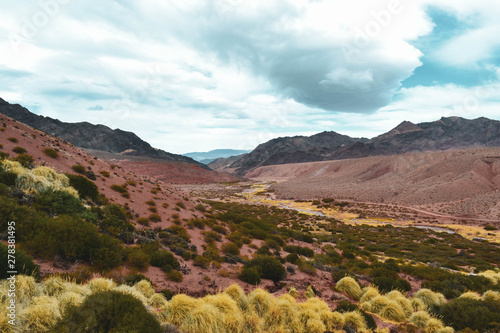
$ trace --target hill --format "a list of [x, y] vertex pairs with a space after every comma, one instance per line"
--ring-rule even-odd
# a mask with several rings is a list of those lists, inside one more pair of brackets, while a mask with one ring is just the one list
[[76, 146], [81, 148], [97, 150], [124, 155], [152, 157], [170, 161], [176, 161], [194, 164], [206, 169], [204, 164], [199, 163], [188, 157], [170, 153], [154, 148], [148, 143], [139, 138], [136, 134], [118, 129], [112, 129], [103, 125], [96, 125], [86, 122], [72, 123], [68, 123], [47, 117], [34, 114], [27, 109], [18, 104], [11, 104], [0, 98], [0, 113], [5, 115], [22, 123], [64, 140]]
[[405, 154], [390, 156], [380, 156], [332, 161], [266, 166], [260, 167], [246, 174], [246, 177], [256, 180], [280, 180], [281, 182], [272, 186], [278, 196], [285, 198], [298, 199], [336, 198], [351, 199], [359, 201], [393, 203], [410, 206], [424, 206], [440, 212], [461, 216], [490, 218], [497, 219], [500, 212], [500, 148], [483, 148], [438, 152]]
[[258, 146], [255, 150], [230, 164], [226, 169], [233, 170], [238, 174], [242, 175], [260, 166], [357, 158], [372, 156], [401, 154], [409, 152], [420, 152], [470, 148], [491, 147], [500, 147], [500, 121], [488, 119], [483, 117], [471, 120], [458, 117], [443, 118], [438, 121], [416, 124], [406, 121], [390, 131], [372, 139], [356, 139], [333, 132], [325, 132], [308, 137], [289, 137], [274, 139]]

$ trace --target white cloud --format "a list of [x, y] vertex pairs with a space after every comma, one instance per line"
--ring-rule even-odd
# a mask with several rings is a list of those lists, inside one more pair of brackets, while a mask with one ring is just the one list
[[[217, 148], [249, 148], [274, 137], [334, 130], [344, 133], [359, 133], [368, 136], [379, 134], [401, 118], [433, 120], [442, 113], [459, 112], [458, 104], [470, 90], [455, 86], [400, 89], [402, 83], [421, 63], [422, 52], [410, 43], [430, 33], [435, 25], [426, 14], [427, 5], [441, 6], [466, 22], [480, 19], [481, 24], [437, 48], [435, 56], [446, 62], [460, 64], [483, 60], [493, 54], [497, 45], [499, 6], [495, 1], [472, 2], [463, 0], [409, 1], [388, 0], [338, 1], [276, 0], [245, 1], [241, 0], [181, 1], [126, 0], [100, 3], [54, 0], [41, 0], [44, 4], [57, 2], [61, 4], [49, 17], [48, 23], [26, 36], [35, 14], [44, 13], [44, 7], [34, 2], [1, 2], [0, 9], [4, 15], [0, 23], [0, 69], [1, 97], [29, 106], [37, 106], [40, 113], [67, 121], [88, 121], [135, 132], [155, 146], [174, 152], [199, 151]], [[480, 104], [475, 112], [489, 114], [496, 102], [489, 98]], [[20, 44], [13, 45], [10, 37], [16, 37]]]

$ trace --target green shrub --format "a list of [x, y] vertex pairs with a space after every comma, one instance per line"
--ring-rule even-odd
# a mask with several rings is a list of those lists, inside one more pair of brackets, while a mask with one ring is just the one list
[[144, 306], [140, 300], [131, 295], [116, 291], [110, 290], [102, 292], [96, 292], [87, 297], [81, 305], [72, 308], [67, 311], [69, 314], [62, 319], [54, 332], [142, 332], [160, 333], [163, 332], [159, 323], [155, 318]]
[[136, 270], [139, 271], [143, 271], [147, 270], [150, 264], [151, 259], [149, 255], [145, 253], [140, 249], [136, 248], [131, 248], [127, 259], [128, 264], [131, 268]]
[[256, 267], [259, 273], [261, 278], [268, 279], [272, 280], [274, 282], [278, 282], [286, 277], [286, 270], [285, 268], [278, 259], [268, 256], [258, 256], [244, 266], [246, 267]]
[[197, 255], [194, 259], [194, 265], [203, 268], [207, 268], [210, 262], [211, 261], [207, 258], [203, 256], [199, 255]]
[[493, 301], [487, 302], [479, 300], [475, 300], [470, 298], [457, 298], [442, 306], [440, 310], [440, 314], [444, 323], [451, 325], [455, 330], [461, 330], [468, 328], [482, 332], [490, 331], [493, 332], [500, 329], [500, 301]]
[[223, 252], [226, 254], [236, 255], [236, 256], [240, 254], [240, 251], [238, 247], [235, 243], [224, 243], [221, 248], [222, 252]]
[[154, 222], [160, 222], [162, 221], [161, 216], [156, 213], [153, 213], [148, 216], [149, 221]]
[[240, 275], [239, 274], [239, 279], [243, 281], [253, 285], [257, 285], [261, 282], [261, 278], [257, 267], [244, 267]]
[[12, 151], [18, 154], [22, 154], [27, 152], [28, 151], [24, 148], [20, 146], [17, 146], [13, 148]]
[[0, 183], [2, 183], [10, 187], [16, 186], [15, 185], [17, 177], [18, 176], [14, 172], [4, 171], [0, 169]]
[[94, 266], [101, 270], [110, 270], [116, 268], [122, 264], [122, 243], [117, 239], [113, 237], [106, 234], [101, 234], [99, 238], [99, 247], [95, 250], [92, 258], [92, 262]]
[[[15, 253], [15, 268], [14, 270], [18, 272], [18, 274], [26, 275], [35, 277], [36, 279], [40, 278], [40, 273], [39, 266], [35, 264], [31, 258], [21, 250], [18, 248], [16, 248]], [[9, 249], [7, 245], [0, 243], [0, 261], [6, 265], [3, 267], [7, 267], [8, 259], [13, 259], [8, 257], [9, 253]], [[7, 269], [2, 269], [0, 272], [0, 279], [5, 279], [11, 276], [7, 273]]]
[[156, 207], [156, 202], [152, 200], [149, 200], [145, 202], [146, 205], [154, 207], [155, 205]]
[[108, 178], [110, 177], [110, 173], [109, 172], [105, 170], [102, 170], [98, 172], [103, 176], [103, 177]]
[[159, 251], [154, 251], [151, 256], [151, 265], [157, 267], [162, 268], [168, 266], [172, 269], [176, 269], [180, 267], [180, 265], [178, 261], [173, 254], [167, 251], [163, 250], [157, 250]]
[[74, 172], [81, 174], [85, 174], [86, 170], [84, 166], [77, 164], [71, 167]]
[[46, 211], [52, 215], [66, 214], [71, 215], [75, 215], [83, 212], [85, 208], [79, 199], [65, 191], [57, 191], [50, 189], [41, 193], [36, 200], [40, 208]]
[[20, 141], [16, 138], [14, 137], [11, 137], [7, 138], [7, 140], [13, 143], [17, 143]]
[[43, 153], [47, 156], [55, 159], [59, 157], [59, 156], [58, 152], [54, 149], [50, 148], [45, 148], [44, 150], [43, 148]]
[[164, 295], [167, 300], [168, 301], [169, 301], [173, 298], [174, 294], [171, 290], [167, 289], [164, 289], [159, 292]]
[[144, 280], [149, 281], [147, 282], [152, 283], [151, 280], [142, 274], [129, 274], [131, 275], [127, 275], [124, 279], [125, 284], [132, 286], [141, 281]]
[[19, 162], [22, 166], [26, 167], [34, 163], [34, 159], [32, 155], [21, 153], [16, 157], [12, 160]]
[[181, 208], [183, 209], [186, 209], [186, 207], [184, 203], [182, 202], [178, 202], [177, 201], [176, 206]]
[[70, 186], [77, 190], [81, 198], [87, 198], [93, 201], [97, 201], [99, 196], [99, 191], [97, 185], [85, 177], [79, 175], [67, 174], [65, 175], [69, 178]]
[[295, 253], [289, 253], [285, 258], [286, 261], [291, 263], [293, 264], [297, 264], [300, 259], [300, 257]]
[[167, 279], [174, 282], [182, 282], [183, 278], [183, 276], [180, 272], [175, 270], [171, 270], [171, 271], [166, 273]]
[[197, 204], [195, 207], [195, 209], [199, 211], [204, 213], [205, 211], [206, 213], [206, 209], [205, 206], [201, 204]]

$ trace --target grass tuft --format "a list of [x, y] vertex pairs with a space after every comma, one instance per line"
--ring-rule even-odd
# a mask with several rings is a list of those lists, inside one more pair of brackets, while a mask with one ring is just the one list
[[363, 294], [363, 292], [360, 287], [358, 283], [351, 277], [345, 277], [343, 278], [337, 282], [336, 287], [337, 290], [348, 295], [352, 298], [356, 300], [359, 300]]
[[417, 311], [411, 315], [408, 321], [412, 324], [418, 328], [422, 329], [426, 327], [427, 323], [431, 318], [431, 316], [425, 311]]

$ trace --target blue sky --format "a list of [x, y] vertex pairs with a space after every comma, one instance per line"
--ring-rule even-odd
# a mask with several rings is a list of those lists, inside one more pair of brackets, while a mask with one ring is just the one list
[[20, 103], [36, 113], [72, 122], [87, 121], [134, 132], [154, 146], [172, 152], [206, 151], [219, 148], [248, 149], [278, 136], [308, 135], [327, 130], [355, 136], [373, 137], [389, 130], [404, 120], [415, 122], [434, 121], [444, 116], [487, 117], [500, 120], [500, 38], [500, 2], [493, 0], [473, 1], [465, 0], [356, 0], [349, 3], [329, 0], [212, 0], [174, 0], [163, 3], [151, 0], [127, 0], [102, 2], [63, 0], [42, 0], [38, 2], [1, 2], [0, 8], [0, 97], [12, 103]]

